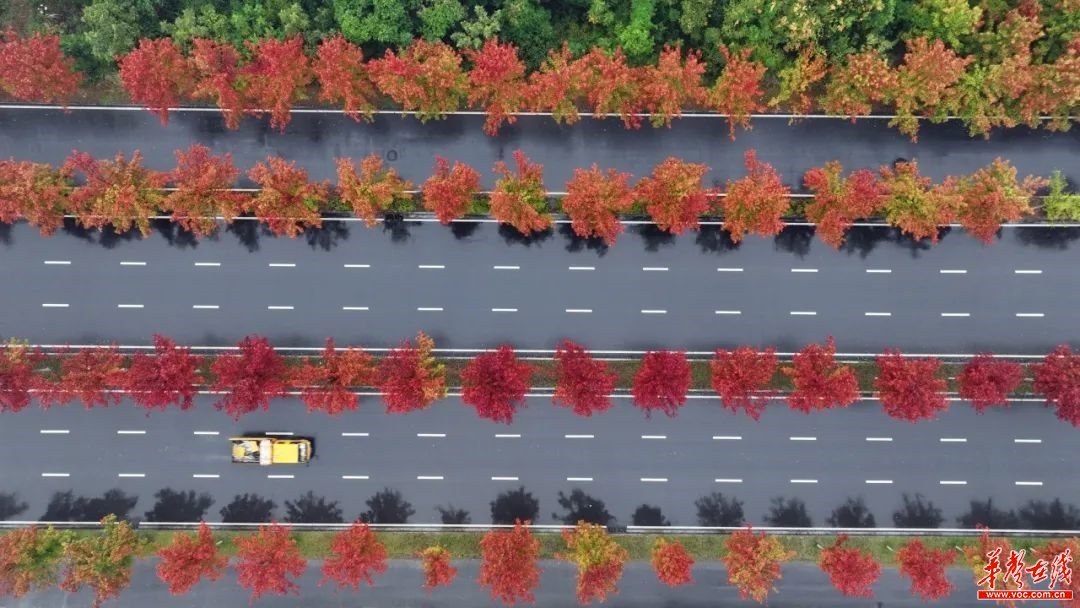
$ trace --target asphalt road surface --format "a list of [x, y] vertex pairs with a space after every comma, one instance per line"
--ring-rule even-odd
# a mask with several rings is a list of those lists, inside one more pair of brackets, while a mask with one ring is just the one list
[[975, 353], [1043, 354], [1061, 343], [1077, 342], [1080, 321], [1079, 267], [1076, 263], [1078, 228], [1005, 227], [997, 243], [987, 247], [958, 230], [946, 234], [939, 245], [921, 247], [883, 227], [856, 227], [848, 235], [850, 246], [838, 253], [815, 239], [810, 228], [792, 227], [773, 240], [753, 237], [734, 247], [714, 225], [679, 237], [664, 236], [650, 227], [632, 225], [613, 248], [595, 249], [567, 234], [567, 226], [527, 242], [492, 223], [459, 223], [450, 228], [431, 222], [414, 221], [369, 229], [356, 222], [339, 222], [295, 240], [264, 235], [254, 222], [243, 222], [197, 243], [177, 239], [175, 233], [123, 238], [70, 229], [46, 239], [25, 223], [0, 231], [0, 334], [44, 344], [95, 343], [148, 344], [155, 331], [190, 345], [230, 346], [247, 334], [263, 334], [280, 346], [319, 346], [330, 335], [340, 343], [387, 348], [423, 329], [445, 348], [485, 348], [508, 342], [519, 348], [550, 349], [567, 337], [594, 349], [634, 350], [673, 348], [708, 351], [720, 346], [771, 345], [786, 353], [833, 334], [841, 352], [876, 353], [889, 346], [915, 353]]
[[[887, 418], [876, 401], [863, 401], [848, 409], [806, 416], [778, 403], [769, 407], [759, 423], [723, 411], [715, 398], [692, 399], [674, 419], [655, 415], [649, 420], [625, 398], [617, 399], [611, 412], [583, 419], [541, 397], [532, 397], [511, 426], [481, 421], [455, 397], [440, 401], [426, 411], [399, 417], [385, 414], [377, 397], [363, 397], [360, 411], [335, 418], [307, 413], [296, 399], [275, 401], [268, 412], [249, 415], [236, 422], [212, 409], [212, 396], [200, 397], [194, 411], [146, 414], [127, 403], [93, 412], [77, 406], [27, 410], [6, 417], [0, 436], [7, 455], [0, 463], [1, 492], [13, 492], [28, 508], [4, 516], [16, 520], [96, 519], [103, 504], [139, 520], [155, 507], [160, 489], [206, 493], [213, 502], [194, 515], [175, 515], [176, 504], [159, 505], [158, 521], [221, 520], [220, 510], [241, 493], [254, 493], [277, 503], [268, 516], [287, 518], [287, 504], [309, 491], [337, 505], [345, 522], [368, 510], [365, 501], [384, 488], [399, 491], [415, 512], [409, 523], [440, 523], [439, 505], [467, 510], [473, 523], [491, 523], [490, 503], [501, 493], [523, 487], [539, 501], [538, 523], [557, 523], [566, 513], [556, 498], [577, 488], [602, 503], [617, 525], [627, 525], [639, 504], [655, 505], [673, 525], [699, 525], [695, 500], [714, 491], [742, 501], [746, 521], [762, 526], [773, 497], [800, 498], [813, 525], [824, 526], [833, 510], [849, 498], [862, 498], [879, 527], [891, 527], [904, 493], [920, 493], [942, 510], [941, 527], [954, 527], [973, 501], [991, 498], [1000, 509], [1015, 510], [1033, 500], [1080, 504], [1080, 473], [1072, 466], [1076, 431], [1039, 404], [1025, 403], [979, 416], [965, 403], [956, 402], [939, 420], [915, 425]], [[315, 438], [316, 459], [307, 467], [240, 465], [230, 463], [228, 437], [251, 432], [290, 432]], [[113, 487], [123, 493], [101, 501], [104, 493]], [[55, 493], [72, 491], [68, 499]]]
[[773, 164], [787, 183], [799, 189], [804, 171], [837, 159], [848, 169], [873, 168], [901, 159], [919, 159], [922, 172], [936, 179], [974, 171], [1000, 156], [1009, 159], [1021, 174], [1048, 175], [1057, 168], [1075, 181], [1080, 178], [1080, 130], [1058, 133], [1020, 128], [995, 132], [989, 140], [969, 137], [961, 123], [923, 124], [917, 145], [879, 119], [863, 119], [855, 123], [840, 119], [808, 119], [790, 126], [786, 117], [754, 118], [752, 131], [739, 132], [735, 141], [729, 141], [727, 122], [717, 118], [684, 118], [668, 129], [625, 130], [618, 119], [584, 119], [573, 127], [558, 126], [550, 117], [524, 116], [494, 139], [482, 133], [483, 116], [453, 116], [423, 124], [413, 119], [381, 114], [372, 124], [358, 123], [335, 113], [295, 114], [284, 134], [270, 129], [265, 120], [245, 119], [239, 132], [226, 131], [218, 112], [174, 112], [166, 128], [148, 111], [74, 110], [66, 114], [59, 110], [0, 108], [0, 156], [60, 164], [74, 148], [102, 157], [141, 150], [149, 167], [165, 170], [175, 166], [174, 151], [200, 142], [218, 153], [231, 152], [238, 167], [245, 170], [271, 154], [293, 159], [316, 179], [334, 179], [334, 158], [380, 154], [407, 179], [420, 183], [430, 175], [436, 155], [466, 162], [481, 171], [488, 186], [495, 180], [489, 169], [498, 159], [510, 160], [513, 150], [520, 148], [535, 161], [544, 165], [546, 185], [551, 190], [561, 190], [575, 168], [614, 167], [641, 177], [669, 155], [711, 166], [707, 180], [718, 185], [744, 174], [743, 152], [751, 147], [758, 150], [760, 160]]
[[[304, 576], [299, 579], [300, 596], [264, 596], [257, 601], [259, 608], [291, 608], [301, 604], [306, 608], [335, 608], [358, 605], [367, 608], [495, 608], [503, 605], [491, 600], [486, 591], [477, 585], [478, 563], [474, 561], [454, 562], [459, 571], [453, 585], [428, 594], [421, 589], [422, 575], [417, 562], [392, 559], [387, 573], [376, 578], [374, 587], [338, 592], [333, 585], [317, 586], [320, 576], [318, 563], [310, 563]], [[615, 608], [701, 608], [757, 606], [752, 601], [740, 600], [736, 590], [727, 583], [726, 573], [718, 562], [695, 564], [693, 584], [671, 590], [659, 582], [647, 563], [631, 563], [626, 567], [618, 595], [610, 596], [603, 605]], [[804, 563], [785, 564], [775, 593], [769, 595], [768, 606], [775, 608], [897, 608], [927, 605], [911, 596], [908, 579], [902, 579], [893, 567], [885, 569], [875, 589], [876, 596], [873, 600], [843, 598], [816, 565]], [[154, 574], [152, 562], [139, 562], [135, 568], [131, 587], [106, 605], [118, 608], [140, 608], [151, 605], [163, 608], [201, 608], [209, 606], [248, 606], [250, 594], [236, 583], [232, 571], [215, 583], [202, 582], [184, 596], [171, 596]], [[573, 608], [578, 606], [574, 596], [575, 569], [568, 563], [545, 561], [540, 564], [543, 571], [536, 594], [536, 605], [553, 608]], [[11, 608], [42, 608], [46, 606], [80, 607], [89, 605], [90, 597], [87, 593], [75, 595], [52, 591], [30, 595], [5, 605]], [[953, 593], [938, 603], [958, 608], [979, 606], [969, 570], [952, 568], [948, 577], [955, 587]]]

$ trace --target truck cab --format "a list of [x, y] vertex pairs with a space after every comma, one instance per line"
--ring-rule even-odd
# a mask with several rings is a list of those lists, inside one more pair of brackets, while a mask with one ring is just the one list
[[264, 466], [283, 464], [308, 464], [313, 454], [313, 444], [311, 439], [299, 437], [244, 436], [230, 438], [232, 463], [257, 464]]

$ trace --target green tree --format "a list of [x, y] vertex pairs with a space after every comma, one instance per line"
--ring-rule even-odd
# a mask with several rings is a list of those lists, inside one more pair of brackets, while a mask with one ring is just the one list
[[419, 13], [421, 35], [427, 40], [433, 42], [443, 40], [454, 27], [465, 19], [467, 12], [460, 0], [428, 0]]
[[505, 38], [504, 42], [512, 42], [517, 46], [521, 57], [528, 67], [534, 69], [544, 60], [549, 50], [557, 45], [558, 41], [552, 22], [552, 15], [547, 9], [539, 5], [536, 0], [507, 0], [502, 9], [502, 27], [501, 38]]
[[83, 35], [93, 58], [105, 63], [113, 62], [117, 56], [124, 54], [133, 49], [138, 39], [145, 37], [152, 38], [157, 36], [160, 32], [155, 3], [151, 0], [94, 0], [90, 5], [85, 7], [82, 14], [82, 21], [85, 28]]
[[455, 47], [459, 49], [467, 48], [479, 49], [487, 39], [494, 37], [500, 32], [502, 20], [502, 9], [490, 13], [483, 7], [479, 5], [473, 5], [474, 19], [461, 22], [461, 31], [452, 33], [450, 37]]
[[1047, 219], [1057, 221], [1080, 221], [1080, 194], [1066, 192], [1067, 182], [1060, 170], [1055, 170], [1049, 181], [1049, 192], [1044, 201], [1044, 208]]
[[970, 5], [969, 0], [917, 0], [908, 5], [903, 19], [907, 25], [907, 30], [903, 37], [905, 39], [924, 37], [941, 40], [954, 49], [961, 49], [962, 39], [970, 36], [975, 32], [982, 17], [982, 8]]
[[407, 45], [415, 36], [418, 29], [413, 19], [421, 7], [419, 0], [331, 0], [336, 21], [342, 33], [349, 41], [359, 45], [370, 43], [376, 43], [383, 46], [401, 47]]
[[655, 56], [655, 44], [654, 35], [655, 27], [653, 22], [656, 5], [655, 0], [632, 0], [629, 21], [617, 34], [617, 40], [631, 62], [642, 63]]
[[231, 26], [228, 16], [218, 12], [212, 4], [202, 4], [200, 7], [185, 7], [172, 23], [161, 23], [162, 31], [171, 37], [177, 45], [186, 50], [190, 50], [191, 40], [195, 38], [202, 38], [216, 40], [231, 40]]

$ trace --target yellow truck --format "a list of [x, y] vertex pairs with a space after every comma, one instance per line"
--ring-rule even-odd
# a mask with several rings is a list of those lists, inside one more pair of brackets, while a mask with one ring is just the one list
[[232, 448], [232, 463], [258, 464], [264, 466], [283, 464], [308, 464], [313, 454], [313, 445], [311, 439], [295, 437], [251, 436], [247, 437], [230, 437]]

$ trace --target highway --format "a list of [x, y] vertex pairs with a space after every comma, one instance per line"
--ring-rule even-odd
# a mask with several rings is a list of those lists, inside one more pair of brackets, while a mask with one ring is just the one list
[[[203, 514], [156, 516], [158, 520], [222, 519], [220, 512], [237, 494], [254, 493], [277, 503], [269, 517], [286, 518], [285, 504], [309, 491], [336, 504], [347, 522], [366, 510], [365, 501], [384, 488], [396, 489], [414, 508], [409, 523], [439, 523], [438, 505], [466, 509], [473, 523], [491, 523], [490, 503], [501, 493], [523, 487], [539, 501], [538, 523], [554, 523], [566, 513], [557, 503], [558, 493], [578, 489], [603, 502], [615, 524], [629, 524], [638, 505], [655, 505], [673, 525], [698, 525], [696, 500], [715, 491], [742, 501], [746, 521], [762, 526], [773, 497], [801, 498], [813, 525], [824, 526], [831, 512], [848, 498], [862, 498], [879, 526], [888, 527], [905, 494], [921, 493], [942, 510], [942, 527], [953, 527], [972, 501], [993, 497], [996, 507], [1013, 510], [1035, 500], [1080, 504], [1080, 472], [1071, 466], [1076, 431], [1040, 405], [1026, 402], [980, 416], [959, 402], [938, 420], [914, 425], [887, 418], [875, 401], [864, 401], [849, 409], [805, 416], [777, 403], [767, 409], [760, 424], [722, 410], [714, 398], [692, 399], [675, 418], [646, 417], [622, 397], [608, 413], [583, 419], [541, 397], [532, 397], [511, 426], [487, 423], [453, 396], [422, 412], [403, 416], [386, 415], [376, 397], [363, 397], [360, 411], [337, 418], [308, 414], [296, 399], [274, 401], [269, 412], [249, 415], [237, 422], [211, 409], [212, 397], [201, 396], [194, 411], [145, 414], [129, 404], [89, 412], [80, 407], [33, 408], [5, 417], [0, 436], [8, 456], [0, 462], [1, 492], [14, 492], [27, 508], [6, 518], [22, 520], [79, 519], [94, 509], [83, 499], [101, 498], [111, 487], [120, 490], [105, 503], [137, 520], [156, 507], [155, 493], [162, 489], [206, 493], [213, 502]], [[315, 437], [316, 460], [308, 467], [265, 467], [230, 464], [227, 437], [248, 432], [288, 432]], [[66, 490], [73, 493], [68, 505], [49, 502]], [[176, 513], [161, 504], [158, 513]]]
[[1000, 156], [1010, 160], [1022, 174], [1048, 175], [1057, 168], [1074, 181], [1080, 180], [1080, 129], [1059, 133], [1018, 128], [995, 132], [989, 140], [969, 137], [960, 122], [921, 125], [918, 144], [886, 125], [887, 119], [862, 119], [855, 123], [838, 118], [808, 119], [790, 126], [786, 117], [754, 118], [752, 131], [740, 131], [735, 142], [729, 141], [727, 122], [719, 117], [677, 119], [670, 129], [625, 130], [618, 118], [601, 120], [586, 118], [575, 126], [560, 126], [547, 116], [521, 116], [516, 124], [504, 127], [498, 137], [487, 137], [481, 130], [484, 116], [457, 115], [423, 124], [411, 118], [380, 114], [372, 124], [357, 123], [335, 112], [295, 113], [284, 134], [270, 129], [266, 121], [245, 119], [238, 131], [225, 131], [219, 112], [181, 111], [171, 113], [167, 128], [146, 110], [61, 110], [0, 108], [0, 156], [60, 164], [74, 148], [102, 157], [141, 150], [149, 167], [165, 170], [175, 166], [174, 151], [200, 142], [218, 153], [230, 152], [243, 171], [269, 155], [282, 155], [310, 171], [311, 179], [334, 179], [334, 158], [380, 154], [407, 179], [420, 183], [430, 175], [436, 154], [469, 163], [482, 173], [485, 186], [492, 186], [491, 166], [499, 159], [509, 160], [517, 147], [545, 167], [545, 183], [550, 190], [561, 190], [575, 168], [614, 167], [641, 177], [669, 155], [711, 166], [707, 181], [718, 185], [744, 174], [743, 152], [751, 147], [758, 150], [760, 160], [773, 164], [787, 183], [798, 189], [805, 170], [838, 159], [847, 169], [874, 168], [901, 159], [918, 158], [922, 172], [935, 179], [972, 172]]
[[[326, 608], [356, 605], [358, 599], [365, 608], [495, 608], [503, 605], [492, 601], [486, 591], [477, 585], [478, 561], [457, 561], [458, 575], [451, 587], [438, 589], [429, 595], [421, 589], [422, 577], [417, 561], [391, 560], [387, 572], [376, 578], [374, 587], [363, 587], [359, 592], [337, 592], [333, 585], [318, 586], [320, 564], [310, 563], [304, 576], [299, 579], [300, 596], [263, 596], [256, 604], [262, 608], [292, 608], [300, 603], [307, 608]], [[615, 608], [689, 608], [742, 607], [755, 604], [738, 598], [737, 591], [727, 583], [726, 573], [718, 561], [695, 564], [693, 584], [672, 590], [659, 583], [649, 564], [638, 562], [628, 564], [620, 585], [620, 593], [609, 597], [603, 605]], [[842, 598], [815, 564], [794, 563], [783, 566], [783, 577], [777, 584], [778, 592], [769, 595], [768, 606], [775, 608], [901, 608], [927, 605], [911, 596], [908, 579], [901, 579], [894, 568], [886, 568], [875, 588], [875, 600]], [[156, 576], [151, 562], [139, 562], [135, 568], [131, 587], [106, 605], [118, 608], [140, 608], [150, 605], [166, 608], [200, 608], [208, 606], [243, 606], [248, 604], [250, 593], [239, 587], [231, 570], [223, 579], [213, 583], [203, 582], [184, 596], [171, 596]], [[545, 561], [540, 564], [543, 571], [536, 594], [536, 605], [553, 608], [574, 608], [578, 605], [574, 597], [574, 567], [564, 562]], [[43, 606], [82, 606], [90, 601], [90, 594], [74, 595], [51, 591], [32, 594], [6, 605], [12, 608], [39, 608]], [[951, 607], [974, 608], [980, 605], [975, 596], [970, 571], [952, 567], [948, 577], [955, 587], [952, 594], [941, 601]]]
[[679, 237], [661, 235], [648, 226], [631, 226], [612, 249], [596, 249], [569, 234], [567, 225], [528, 242], [491, 223], [458, 223], [450, 228], [431, 222], [411, 221], [370, 230], [355, 222], [339, 222], [299, 239], [273, 238], [248, 221], [195, 244], [158, 231], [148, 237], [112, 238], [71, 228], [46, 239], [25, 223], [0, 230], [1, 334], [41, 344], [149, 344], [155, 331], [196, 346], [230, 346], [247, 334], [263, 334], [279, 346], [319, 347], [328, 335], [343, 343], [383, 349], [424, 329], [444, 348], [485, 348], [508, 342], [519, 348], [550, 349], [567, 337], [594, 349], [625, 350], [672, 348], [704, 351], [743, 344], [774, 346], [785, 353], [834, 335], [841, 353], [875, 353], [892, 346], [914, 353], [974, 353], [1042, 354], [1080, 337], [1080, 267], [1075, 262], [1080, 228], [1005, 227], [997, 244], [987, 247], [956, 229], [935, 246], [916, 246], [885, 227], [856, 227], [849, 235], [849, 246], [837, 253], [814, 238], [809, 227], [792, 227], [775, 239], [750, 238], [734, 247], [714, 225]]

